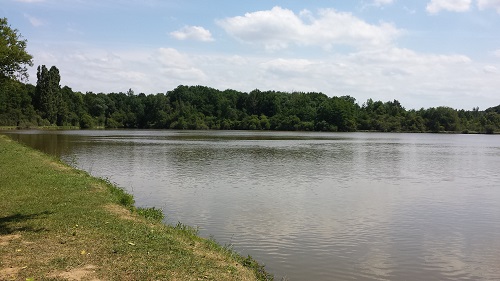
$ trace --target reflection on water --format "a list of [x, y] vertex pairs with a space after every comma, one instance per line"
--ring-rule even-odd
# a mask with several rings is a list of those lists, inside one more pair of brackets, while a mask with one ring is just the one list
[[97, 176], [108, 178], [133, 193], [139, 205], [161, 207], [165, 212], [169, 223], [180, 221], [200, 228], [202, 236], [213, 236], [222, 244], [233, 244], [237, 251], [254, 256], [279, 278], [285, 276], [292, 280], [500, 280], [500, 163], [500, 140], [498, 136], [465, 135], [332, 133], [139, 131], [75, 131], [53, 132], [27, 131], [23, 132], [8, 132], [13, 138], [60, 157]]

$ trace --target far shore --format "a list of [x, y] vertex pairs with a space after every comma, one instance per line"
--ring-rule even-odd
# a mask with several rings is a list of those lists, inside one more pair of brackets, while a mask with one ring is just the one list
[[[177, 129], [148, 129], [126, 128], [112, 128], [98, 127], [83, 129], [79, 127], [73, 126], [40, 126], [28, 127], [24, 128], [16, 126], [0, 126], [0, 131], [27, 130], [45, 130], [49, 131], [53, 130], [57, 131], [58, 130], [179, 130]], [[417, 134], [421, 133], [438, 134], [500, 134], [500, 131], [489, 133], [474, 131], [465, 130], [463, 131], [428, 131], [424, 132], [406, 131], [395, 131], [387, 132], [372, 130], [358, 130], [352, 132], [365, 133], [413, 133]], [[245, 131], [278, 132], [285, 132], [280, 130], [245, 130]], [[289, 131], [292, 132], [322, 132], [320, 131]], [[210, 131], [235, 131], [233, 130], [207, 130]], [[206, 130], [194, 130], [197, 131], [208, 131]], [[341, 133], [350, 133], [348, 132], [338, 132]], [[337, 133], [335, 132], [328, 132], [331, 133]]]

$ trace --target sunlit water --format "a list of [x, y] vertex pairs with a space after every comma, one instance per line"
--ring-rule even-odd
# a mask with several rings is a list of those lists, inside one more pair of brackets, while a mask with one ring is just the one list
[[60, 132], [32, 131], [8, 132], [13, 138], [60, 157], [65, 161], [100, 177], [107, 178], [134, 194], [138, 206], [160, 207], [167, 215], [167, 223], [181, 222], [199, 227], [201, 236], [213, 237], [222, 244], [232, 244], [238, 253], [252, 255], [279, 279], [285, 277], [289, 280], [500, 280], [500, 136], [416, 134], [259, 132], [225, 131], [64, 131]]

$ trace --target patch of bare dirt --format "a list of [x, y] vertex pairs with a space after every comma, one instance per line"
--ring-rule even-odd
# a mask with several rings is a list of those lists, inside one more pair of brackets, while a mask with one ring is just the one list
[[44, 163], [48, 165], [47, 166], [51, 167], [59, 171], [67, 172], [73, 170], [73, 168], [60, 162], [56, 160], [50, 159], [45, 159], [44, 155], [42, 152], [38, 151], [31, 151], [31, 155], [34, 157], [41, 158]]
[[127, 220], [138, 221], [138, 218], [134, 216], [133, 215], [129, 210], [123, 207], [116, 204], [109, 204], [104, 206], [105, 209], [113, 214], [114, 214], [123, 219]]
[[105, 190], [105, 186], [103, 184], [99, 183], [92, 183], [90, 186], [92, 190], [98, 191], [102, 191]]
[[5, 246], [9, 245], [10, 241], [15, 240], [13, 239], [18, 239], [22, 236], [21, 235], [15, 234], [13, 235], [6, 235], [0, 236], [0, 246]]
[[74, 168], [71, 168], [71, 167], [61, 163], [54, 161], [50, 161], [52, 162], [48, 162], [48, 165], [53, 168], [54, 168], [59, 171], [63, 171], [65, 172], [70, 171]]
[[54, 166], [55, 167], [60, 170], [63, 171], [69, 171], [73, 170], [73, 168], [69, 166], [64, 165], [64, 164], [59, 163], [55, 163]]
[[10, 267], [6, 268], [0, 268], [0, 280], [16, 280], [17, 276], [19, 272], [22, 268], [18, 267]]
[[[192, 248], [194, 253], [199, 256], [203, 259], [208, 259], [213, 261], [218, 268], [224, 268], [228, 266], [227, 259], [220, 253], [213, 251], [207, 251], [207, 249], [203, 249], [203, 243], [196, 243]], [[239, 263], [235, 263], [231, 265], [239, 271], [238, 280], [248, 281], [255, 280], [253, 272], [249, 269], [244, 267]], [[231, 278], [228, 274], [225, 279], [229, 279]], [[203, 279], [198, 279], [201, 280]]]
[[62, 272], [57, 272], [51, 275], [50, 277], [59, 278], [63, 278], [67, 280], [76, 281], [84, 280], [99, 281], [99, 279], [94, 278], [96, 266], [92, 265], [88, 265], [79, 268], [75, 268], [71, 270]]

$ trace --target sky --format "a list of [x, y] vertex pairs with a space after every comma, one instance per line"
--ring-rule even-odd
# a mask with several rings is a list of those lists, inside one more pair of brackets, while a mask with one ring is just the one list
[[0, 0], [0, 17], [6, 17], [11, 27], [17, 29], [27, 42], [27, 51], [34, 56], [34, 67], [29, 70], [31, 84], [36, 84], [36, 69], [37, 65], [56, 66], [61, 72], [61, 86], [69, 86], [75, 91], [100, 93], [125, 92], [131, 88], [135, 93], [156, 94], [175, 89], [179, 85], [203, 85], [221, 90], [230, 89], [246, 92], [256, 89], [292, 92], [321, 92], [329, 96], [352, 96], [361, 105], [369, 98], [382, 102], [397, 100], [408, 110], [441, 106], [470, 110], [476, 106], [483, 110], [500, 104], [500, 0], [315, 0], [305, 1], [263, 0], [245, 1], [223, 0], [184, 0], [180, 1], [138, 0]]

